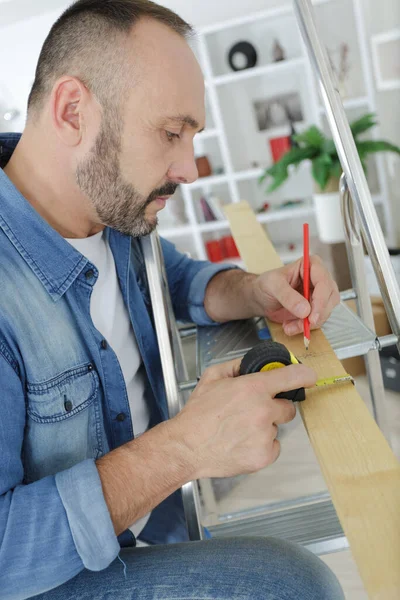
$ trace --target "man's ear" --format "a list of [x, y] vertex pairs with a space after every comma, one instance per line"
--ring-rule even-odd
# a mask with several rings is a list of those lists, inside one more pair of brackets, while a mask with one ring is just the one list
[[52, 120], [57, 136], [61, 139], [63, 143], [69, 146], [74, 146], [79, 144], [82, 140], [83, 128], [83, 115], [84, 107], [87, 106], [90, 100], [90, 92], [86, 87], [77, 77], [65, 76], [57, 80], [53, 88], [50, 100], [51, 104]]

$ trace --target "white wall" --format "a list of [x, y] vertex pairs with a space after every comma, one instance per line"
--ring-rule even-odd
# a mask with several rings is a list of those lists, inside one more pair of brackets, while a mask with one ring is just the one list
[[[0, 32], [4, 58], [0, 62], [0, 108], [17, 108], [21, 114], [20, 119], [8, 123], [8, 130], [19, 131], [23, 130], [28, 95], [34, 79], [36, 66], [42, 45], [52, 25], [69, 2], [64, 1], [64, 7], [41, 15], [17, 21], [5, 27], [0, 27]], [[11, 0], [4, 5], [13, 4], [14, 0]], [[0, 130], [4, 130], [4, 125], [0, 124]], [[3, 8], [3, 4], [0, 4], [0, 12]]]
[[71, 2], [67, 0], [0, 0], [0, 27], [4, 27], [16, 22], [54, 10], [68, 6]]
[[211, 24], [265, 9], [274, 6], [282, 5], [284, 0], [160, 0], [159, 3], [173, 10], [194, 26], [201, 27]]

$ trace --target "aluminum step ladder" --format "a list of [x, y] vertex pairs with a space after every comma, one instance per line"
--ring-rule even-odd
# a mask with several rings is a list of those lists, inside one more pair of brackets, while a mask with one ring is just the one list
[[[339, 359], [364, 355], [371, 394], [372, 411], [377, 423], [390, 443], [388, 424], [385, 412], [384, 390], [378, 350], [396, 343], [400, 350], [400, 292], [383, 235], [367, 183], [324, 47], [319, 40], [309, 0], [294, 0], [295, 13], [317, 78], [328, 121], [343, 170], [340, 186], [342, 209], [353, 289], [341, 294], [342, 301], [355, 298], [359, 317], [341, 303], [324, 326], [323, 330]], [[348, 545], [328, 492], [287, 501], [277, 502], [244, 511], [218, 516], [218, 524], [209, 528], [213, 537], [240, 535], [272, 535], [297, 542], [319, 554], [345, 549]], [[181, 335], [173, 314], [158, 234], [154, 232], [142, 240], [142, 244], [155, 320], [170, 418], [179, 412], [197, 381], [189, 381], [181, 344]], [[207, 366], [241, 356], [259, 340], [258, 330], [266, 325], [262, 318], [224, 324], [219, 327], [197, 328], [197, 371], [198, 378]], [[368, 293], [364, 262], [363, 241], [371, 259], [393, 334], [379, 338], [375, 334], [372, 309]], [[207, 537], [202, 523], [199, 483], [193, 480], [182, 487], [182, 495], [190, 540], [200, 540]]]

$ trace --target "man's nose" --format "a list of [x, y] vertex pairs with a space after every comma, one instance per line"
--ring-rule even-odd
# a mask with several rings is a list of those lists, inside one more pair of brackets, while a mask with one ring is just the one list
[[193, 150], [189, 153], [187, 153], [178, 160], [174, 161], [171, 165], [168, 171], [168, 177], [170, 180], [180, 184], [188, 184], [193, 182], [198, 179], [198, 171], [195, 160]]

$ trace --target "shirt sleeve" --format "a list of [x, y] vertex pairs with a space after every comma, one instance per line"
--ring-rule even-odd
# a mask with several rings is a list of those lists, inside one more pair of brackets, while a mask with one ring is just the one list
[[204, 300], [207, 286], [210, 280], [218, 273], [224, 271], [238, 268], [236, 265], [224, 263], [225, 264], [217, 264], [206, 261], [200, 261], [194, 260], [176, 250], [175, 246], [167, 240], [161, 238], [161, 242], [172, 303], [176, 318], [183, 321], [189, 321], [202, 326], [214, 324], [216, 323], [209, 317], [204, 308]]
[[1, 459], [0, 480], [0, 595], [8, 600], [21, 600], [45, 592], [66, 582], [85, 568], [99, 570], [106, 568], [116, 557], [120, 549], [102, 491], [100, 479], [94, 461], [88, 460], [54, 476], [49, 476], [29, 484], [23, 484], [24, 471], [21, 458], [25, 421], [25, 399], [20, 379], [9, 360], [2, 353], [0, 344], [0, 396], [1, 402], [0, 425], [0, 455]]

